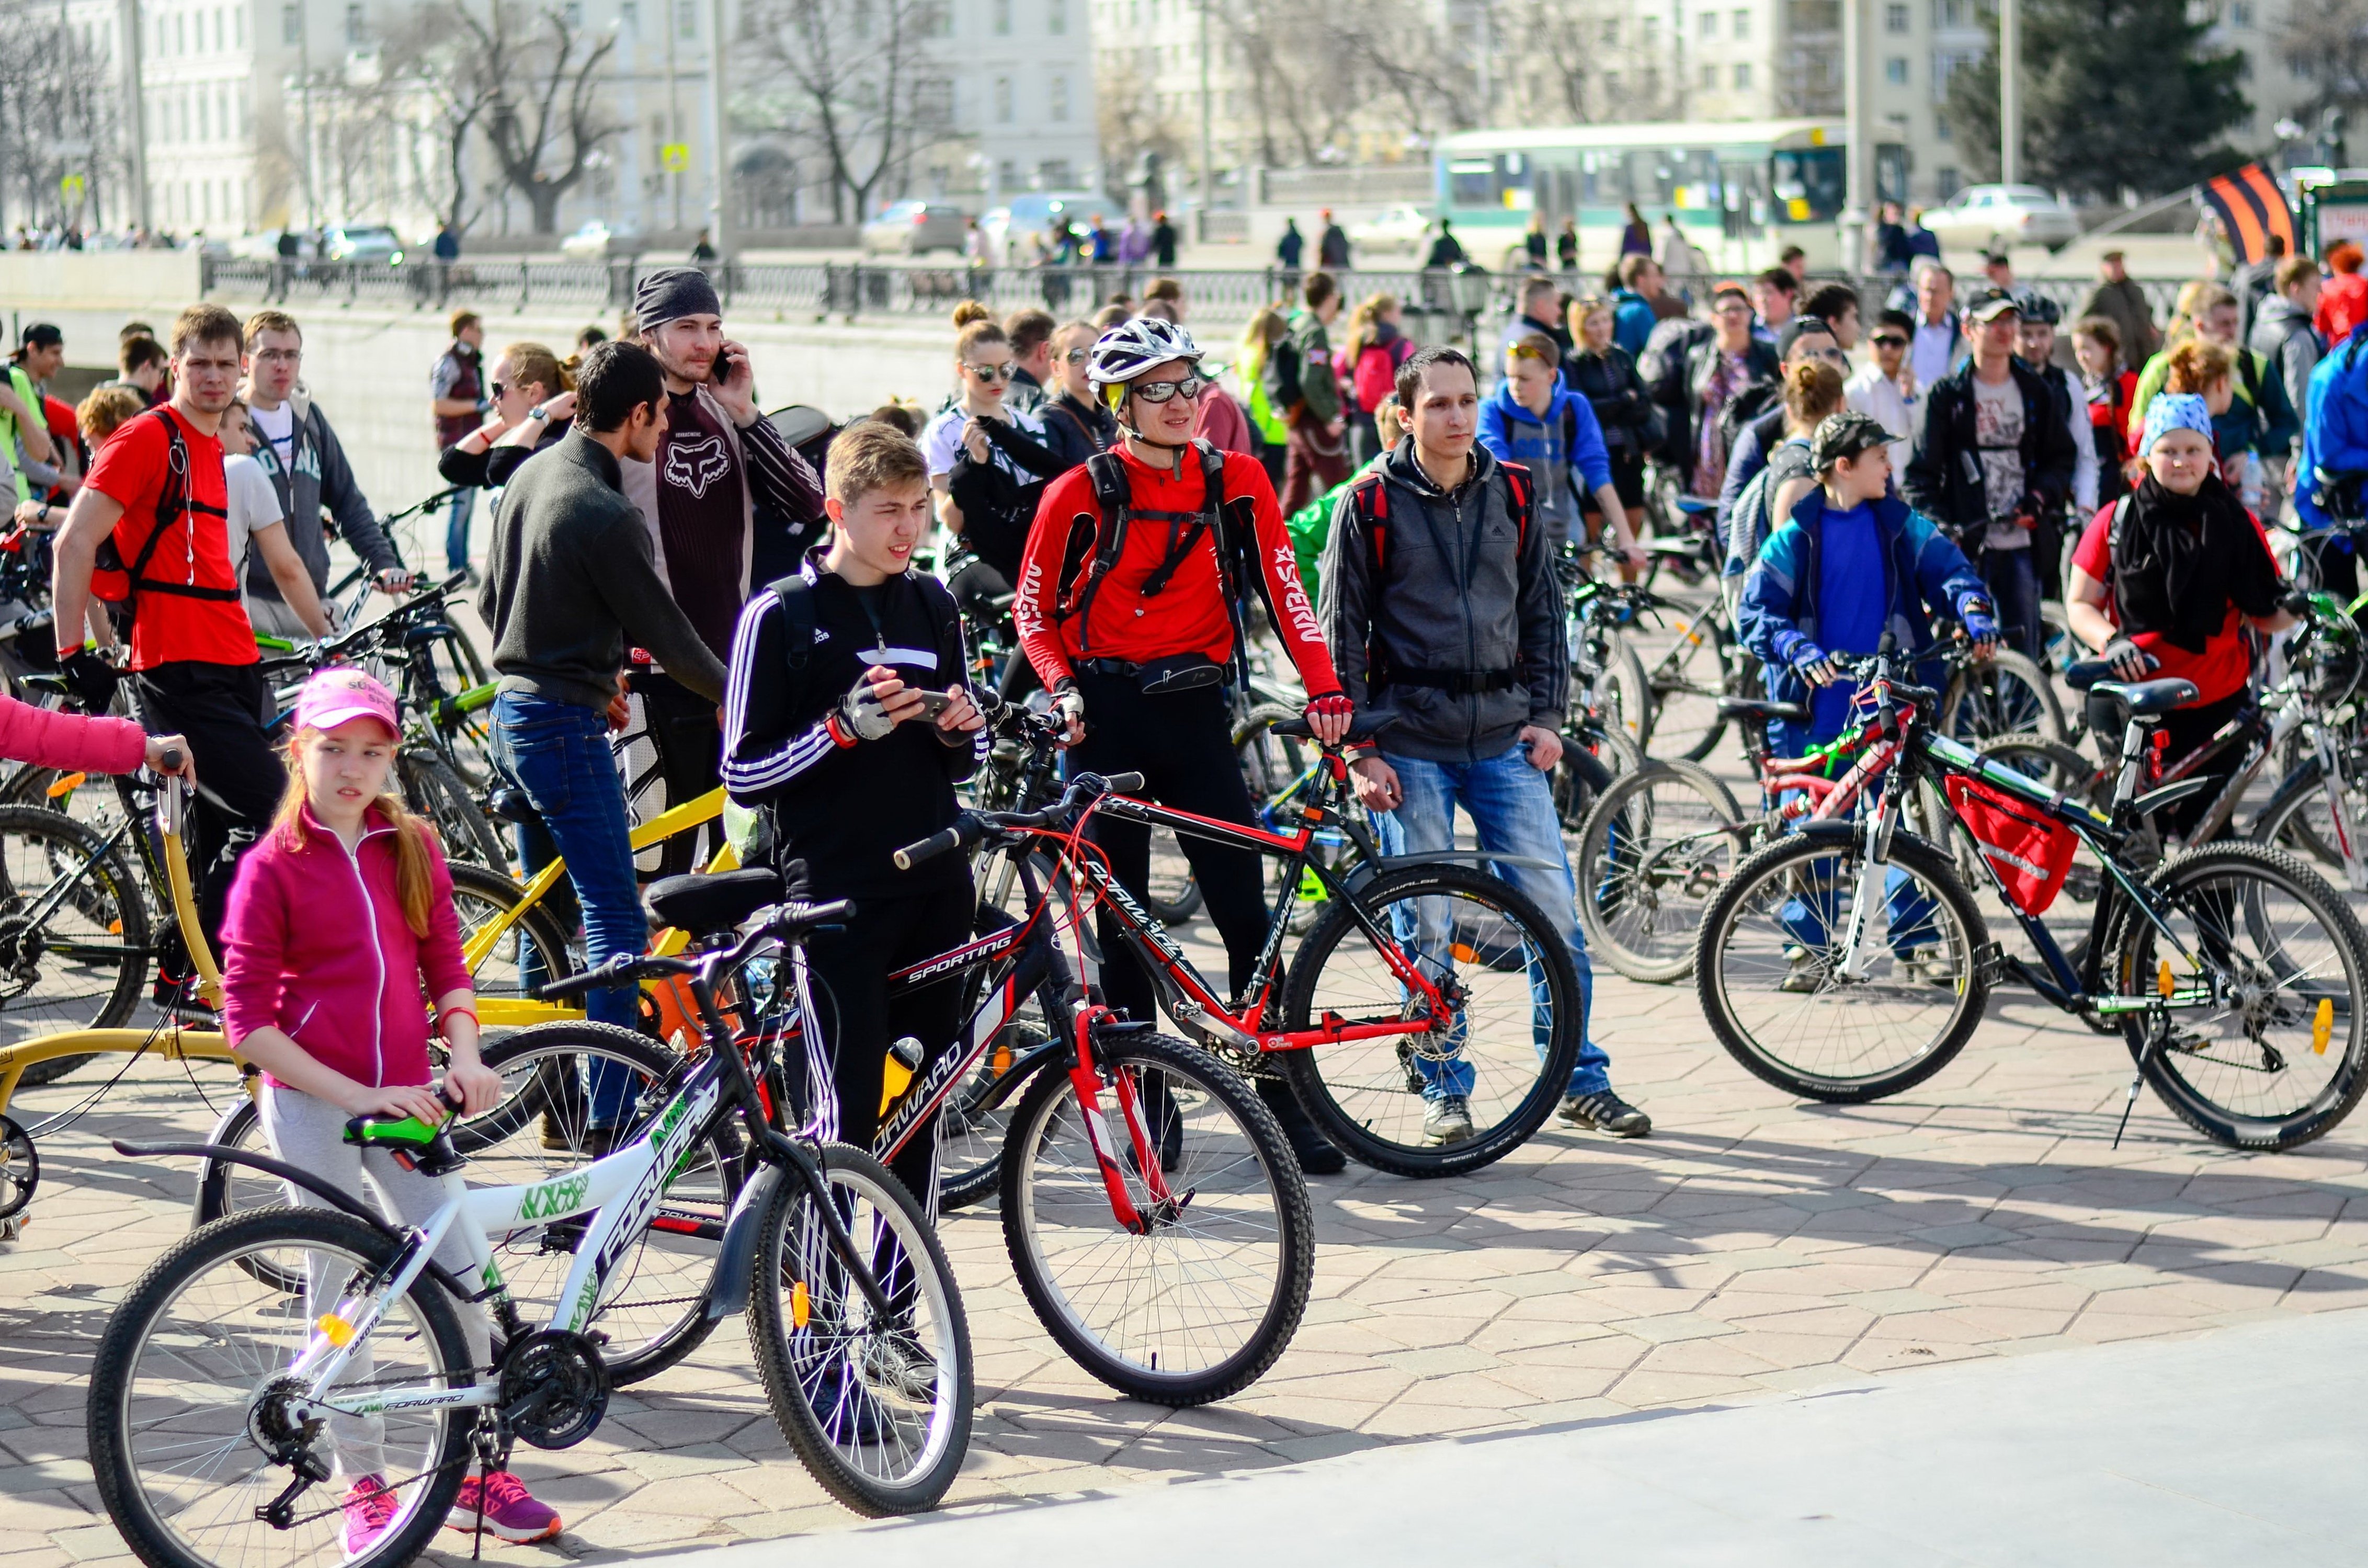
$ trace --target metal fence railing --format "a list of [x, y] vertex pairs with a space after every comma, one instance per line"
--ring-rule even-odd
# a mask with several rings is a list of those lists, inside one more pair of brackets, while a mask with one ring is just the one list
[[[1062, 320], [1087, 316], [1116, 299], [1139, 300], [1161, 270], [1148, 267], [1086, 266], [1002, 267], [894, 262], [729, 262], [711, 268], [725, 302], [825, 318], [942, 315], [963, 299], [976, 299], [998, 313], [1039, 304]], [[635, 280], [663, 264], [643, 260], [583, 261], [545, 256], [395, 266], [381, 262], [204, 258], [203, 284], [209, 297], [291, 304], [324, 302], [435, 310], [462, 303], [477, 309], [620, 311], [630, 304]], [[1304, 271], [1272, 267], [1178, 269], [1194, 324], [1241, 324], [1263, 304], [1292, 302]], [[1336, 276], [1349, 301], [1386, 292], [1417, 314], [1458, 315], [1459, 279], [1446, 271], [1404, 267], [1347, 270]], [[2088, 278], [2022, 279], [2018, 286], [2055, 301], [2067, 325], [2094, 284]], [[1810, 279], [1849, 282], [1856, 289], [1868, 320], [1902, 280], [1892, 276]], [[2140, 284], [2157, 320], [2167, 320], [2184, 279], [2143, 279]], [[1508, 309], [1512, 274], [1488, 278], [1482, 314]], [[1600, 290], [1600, 275], [1566, 272], [1556, 279], [1574, 295]], [[1468, 280], [1461, 286], [1464, 305], [1480, 296]]]

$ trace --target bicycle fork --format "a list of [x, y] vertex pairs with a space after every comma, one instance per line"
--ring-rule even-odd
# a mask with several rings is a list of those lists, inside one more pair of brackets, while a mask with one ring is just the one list
[[1169, 1193], [1156, 1140], [1151, 1136], [1141, 1098], [1132, 1076], [1123, 1072], [1113, 1073], [1111, 1084], [1137, 1166], [1147, 1190], [1151, 1210], [1148, 1216], [1133, 1202], [1102, 1107], [1102, 1085], [1092, 1052], [1092, 1030], [1097, 1024], [1115, 1017], [1108, 1007], [1079, 1002], [1075, 1010], [1075, 1062], [1068, 1071], [1072, 1087], [1117, 1222], [1131, 1234], [1144, 1235], [1183, 1206]]
[[2355, 892], [2368, 892], [2368, 859], [2364, 859], [2349, 818], [2342, 769], [2335, 743], [2326, 725], [2314, 725], [2314, 740], [2321, 769], [2321, 787], [2324, 792], [2331, 828], [2343, 864], [2349, 890]]

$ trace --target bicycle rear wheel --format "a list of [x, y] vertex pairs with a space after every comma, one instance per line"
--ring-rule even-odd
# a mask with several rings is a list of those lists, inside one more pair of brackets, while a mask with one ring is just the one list
[[1952, 676], [1943, 696], [1937, 723], [1940, 731], [1970, 745], [2009, 735], [2032, 734], [2068, 744], [2069, 736], [2061, 707], [2047, 674], [2024, 654], [2002, 649], [1986, 663], [1968, 664]]
[[[525, 1186], [562, 1176], [629, 1142], [665, 1102], [660, 1089], [680, 1066], [680, 1059], [630, 1030], [587, 1021], [564, 1021], [528, 1028], [485, 1045], [484, 1063], [503, 1077], [503, 1096], [491, 1111], [461, 1121], [452, 1134], [477, 1185]], [[588, 1327], [608, 1335], [602, 1354], [614, 1385], [636, 1383], [674, 1364], [702, 1342], [714, 1328], [705, 1312], [705, 1291], [720, 1250], [723, 1221], [741, 1185], [741, 1138], [728, 1119], [693, 1143], [647, 1225], [625, 1244], [609, 1272]], [[493, 1237], [496, 1263], [525, 1322], [537, 1325], [552, 1316], [589, 1214]]]
[[1665, 983], [1680, 979], [1691, 969], [1702, 913], [1748, 852], [1740, 809], [1725, 785], [1693, 763], [1650, 762], [1614, 781], [1589, 812], [1579, 832], [1574, 861], [1579, 917], [1589, 942], [1620, 973], [1641, 982]]
[[450, 857], [470, 860], [506, 873], [510, 857], [490, 816], [479, 807], [472, 791], [444, 758], [429, 747], [407, 747], [399, 759], [399, 774], [404, 798], [414, 811], [435, 824]]
[[[1259, 1378], [1290, 1342], [1304, 1313], [1312, 1278], [1314, 1223], [1304, 1178], [1274, 1115], [1241, 1078], [1205, 1052], [1164, 1036], [1114, 1033], [1095, 1045], [1101, 1127], [1117, 1146], [1117, 1178], [1149, 1228], [1138, 1233], [1119, 1224], [1066, 1063], [1040, 1071], [1014, 1117], [1002, 1172], [1002, 1214], [1008, 1250], [1023, 1291], [1048, 1332], [1081, 1367], [1124, 1394], [1179, 1407], [1228, 1397]], [[1169, 1200], [1155, 1203], [1115, 1096], [1121, 1076], [1130, 1083], [1158, 1158]]]
[[481, 958], [471, 972], [474, 993], [480, 997], [530, 1001], [532, 990], [550, 980], [570, 976], [581, 968], [565, 932], [551, 913], [546, 900], [519, 909], [525, 894], [521, 886], [501, 871], [460, 861], [448, 861], [462, 944], [466, 949], [483, 930], [517, 910], [517, 917]]
[[[152, 1568], [402, 1568], [446, 1521], [468, 1460], [473, 1411], [394, 1408], [374, 1416], [330, 1415], [317, 1432], [302, 1432], [295, 1392], [281, 1381], [313, 1335], [303, 1301], [257, 1278], [250, 1258], [297, 1256], [320, 1273], [332, 1297], [363, 1289], [392, 1262], [397, 1244], [352, 1217], [312, 1209], [275, 1208], [236, 1215], [197, 1231], [159, 1257], [110, 1316], [94, 1358], [86, 1418], [88, 1451], [100, 1500], [126, 1542]], [[394, 1301], [334, 1388], [346, 1392], [371, 1384], [459, 1389], [475, 1381], [457, 1308], [438, 1285], [424, 1278]], [[342, 1500], [363, 1476], [375, 1474], [397, 1499], [393, 1520], [363, 1553], [345, 1554]], [[295, 1480], [294, 1451], [329, 1467], [332, 1477], [295, 1497], [293, 1526], [279, 1529], [256, 1515]], [[275, 1437], [293, 1452], [276, 1461], [261, 1445]]]
[[1709, 607], [1670, 619], [1668, 629], [1676, 642], [1649, 667], [1648, 678], [1655, 704], [1648, 751], [1656, 756], [1699, 762], [1712, 755], [1728, 724], [1718, 710], [1720, 699], [1735, 693], [1733, 639], [1715, 597]]
[[[2363, 818], [2362, 792], [2350, 789], [2342, 790], [2346, 817], [2340, 832], [2329, 811], [2320, 760], [2315, 755], [2307, 756], [2285, 776], [2247, 834], [2253, 842], [2282, 847], [2310, 864], [2327, 868], [2329, 876], [2341, 878], [2346, 872], [2339, 844], [2342, 835], [2358, 835]], [[2368, 853], [2368, 845], [2360, 845], [2355, 837], [2355, 848]]]
[[[1429, 862], [1383, 873], [1354, 891], [1354, 912], [1338, 900], [1293, 957], [1282, 1000], [1287, 1030], [1306, 1031], [1338, 1017], [1344, 1028], [1376, 1028], [1372, 1036], [1280, 1053], [1280, 1061], [1302, 1105], [1333, 1142], [1362, 1163], [1402, 1176], [1427, 1177], [1461, 1174], [1491, 1164], [1529, 1139], [1565, 1092], [1583, 1034], [1582, 995], [1567, 942], [1542, 911], [1508, 884], [1474, 868]], [[1452, 1142], [1432, 1143], [1425, 1130], [1433, 1107], [1458, 1095], [1467, 1102], [1472, 1131]], [[1409, 967], [1438, 987], [1445, 1012], [1438, 1014], [1398, 977]]]
[[860, 1151], [834, 1143], [820, 1150], [825, 1181], [841, 1222], [890, 1301], [890, 1316], [878, 1317], [833, 1247], [813, 1194], [795, 1170], [774, 1170], [754, 1266], [748, 1323], [757, 1365], [776, 1421], [815, 1480], [844, 1506], [872, 1518], [933, 1508], [951, 1483], [966, 1454], [972, 1418], [973, 1368], [964, 1311], [951, 1269], [918, 1203], [890, 1171]]
[[[2169, 903], [2171, 936], [2207, 967], [2213, 1005], [2167, 1013], [2168, 1036], [2149, 1051], [2150, 1014], [2124, 1015], [2123, 1032], [2147, 1082], [2175, 1114], [2206, 1136], [2233, 1148], [2283, 1150], [2322, 1136], [2342, 1121], [2368, 1087], [2368, 938], [2339, 893], [2291, 855], [2268, 846], [2222, 841], [2181, 854], [2159, 869], [2149, 884]], [[2108, 939], [2115, 990], [2124, 997], [2157, 994], [2165, 964], [2176, 988], [2204, 982], [2143, 913], [2125, 908]]]
[[1939, 1072], [1963, 1047], [1981, 1018], [1988, 983], [1976, 957], [1988, 942], [1982, 917], [1945, 853], [1901, 831], [1894, 835], [1883, 894], [1863, 915], [1856, 975], [1844, 972], [1848, 932], [1855, 902], [1873, 893], [1862, 876], [1867, 864], [1858, 845], [1793, 835], [1762, 848], [1742, 863], [1702, 916], [1694, 979], [1704, 1014], [1724, 1048], [1754, 1075], [1797, 1096], [1839, 1103], [1865, 1102], [1902, 1092]]

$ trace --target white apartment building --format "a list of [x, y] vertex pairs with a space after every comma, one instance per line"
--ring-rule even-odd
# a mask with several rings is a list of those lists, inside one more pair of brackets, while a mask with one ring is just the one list
[[[436, 228], [444, 155], [426, 95], [382, 77], [386, 38], [403, 29], [411, 0], [64, 0], [76, 46], [107, 65], [108, 81], [128, 80], [127, 18], [138, 17], [139, 117], [121, 115], [127, 153], [136, 123], [144, 148], [149, 218], [158, 227], [220, 235], [342, 222], [389, 223], [416, 243]], [[1076, 185], [1100, 177], [1090, 0], [939, 0], [917, 60], [905, 72], [913, 102], [937, 123], [896, 187], [875, 191], [875, 200]], [[603, 113], [614, 127], [560, 206], [562, 233], [593, 218], [640, 233], [701, 225], [712, 199], [710, 0], [559, 0], [562, 16], [581, 37], [615, 40], [600, 71]], [[830, 220], [823, 162], [797, 133], [797, 105], [768, 71], [741, 0], [727, 6], [736, 222], [768, 227]], [[478, 236], [530, 228], [529, 204], [503, 198], [496, 165], [479, 147], [470, 173]], [[103, 191], [91, 221], [120, 228], [137, 216], [131, 191]]]

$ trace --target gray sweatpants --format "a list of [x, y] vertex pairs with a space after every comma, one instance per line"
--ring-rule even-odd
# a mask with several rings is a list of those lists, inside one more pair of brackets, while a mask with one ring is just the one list
[[[359, 1148], [342, 1141], [347, 1113], [330, 1103], [295, 1090], [266, 1083], [261, 1089], [261, 1124], [276, 1156], [350, 1194], [362, 1195], [366, 1175], [381, 1214], [398, 1225], [424, 1225], [450, 1198], [445, 1180], [403, 1169], [386, 1150]], [[388, 1474], [383, 1418], [340, 1416], [331, 1422], [339, 1474]], [[314, 1321], [336, 1306], [348, 1278], [347, 1264], [315, 1251], [307, 1256], [307, 1321]], [[472, 1366], [485, 1367], [491, 1359], [489, 1323], [482, 1304], [458, 1303]], [[434, 1256], [464, 1281], [473, 1272], [466, 1246], [450, 1234]], [[368, 1381], [375, 1373], [370, 1342], [365, 1341], [347, 1365], [342, 1382]], [[299, 1207], [329, 1208], [324, 1199], [288, 1183], [289, 1200]], [[397, 1319], [391, 1313], [385, 1327], [394, 1329]]]

